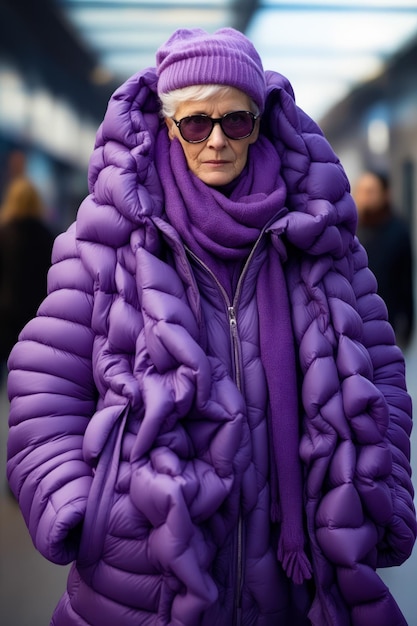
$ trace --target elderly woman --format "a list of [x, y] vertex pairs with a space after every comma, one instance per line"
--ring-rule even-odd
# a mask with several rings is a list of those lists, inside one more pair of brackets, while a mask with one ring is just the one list
[[295, 625], [337, 626], [399, 626], [407, 623], [376, 569], [401, 563], [410, 555], [416, 534], [410, 466], [411, 402], [405, 386], [404, 363], [363, 249], [355, 238], [356, 212], [344, 171], [316, 124], [295, 105], [291, 86], [281, 75], [265, 71], [249, 39], [231, 28], [210, 35], [199, 29], [177, 31], [157, 52], [157, 67], [131, 77], [113, 96], [98, 134], [89, 172], [90, 194], [81, 205], [75, 223], [55, 241], [48, 295], [35, 318], [26, 325], [9, 359], [9, 393], [11, 399], [8, 476], [38, 551], [58, 565], [73, 562], [67, 588], [52, 617], [53, 626], [249, 626]]

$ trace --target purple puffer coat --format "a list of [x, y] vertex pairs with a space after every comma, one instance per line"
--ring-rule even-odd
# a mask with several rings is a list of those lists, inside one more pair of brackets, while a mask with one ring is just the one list
[[[232, 626], [313, 625], [320, 626], [400, 626], [406, 623], [390, 593], [377, 574], [375, 568], [399, 564], [409, 557], [417, 534], [410, 466], [411, 402], [405, 387], [404, 364], [363, 250], [355, 237], [356, 213], [343, 169], [316, 125], [295, 106], [290, 84], [278, 74], [267, 73], [269, 93], [263, 123], [282, 160], [289, 212], [277, 216], [258, 241], [240, 281], [230, 321], [230, 306], [210, 272], [187, 254], [175, 230], [164, 220], [162, 191], [153, 160], [156, 134], [160, 126], [154, 69], [134, 76], [114, 94], [97, 138], [89, 172], [90, 194], [82, 204], [75, 223], [56, 240], [48, 282], [48, 295], [35, 318], [23, 330], [9, 360], [10, 430], [8, 445], [8, 477], [38, 551], [58, 565], [73, 562], [67, 589], [50, 623], [56, 626]], [[256, 281], [270, 242], [282, 259], [287, 282], [300, 371], [301, 429], [300, 455], [304, 470], [304, 506], [308, 556], [313, 567], [313, 579], [297, 586], [287, 577], [276, 555], [280, 524], [272, 523], [267, 410], [268, 394], [260, 357]]]

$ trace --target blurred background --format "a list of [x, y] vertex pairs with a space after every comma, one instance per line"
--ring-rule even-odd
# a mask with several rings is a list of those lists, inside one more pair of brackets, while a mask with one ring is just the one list
[[[317, 121], [339, 157], [353, 186], [362, 171], [371, 168], [389, 173], [393, 206], [407, 226], [414, 249], [417, 243], [417, 0], [312, 0], [281, 2], [277, 0], [118, 0], [0, 0], [0, 195], [14, 177], [25, 175], [38, 187], [46, 209], [45, 219], [54, 234], [63, 230], [73, 221], [80, 202], [87, 192], [87, 168], [96, 133], [111, 94], [129, 76], [154, 64], [155, 51], [177, 27], [201, 27], [210, 32], [231, 25], [245, 33], [258, 49], [266, 69], [278, 71], [290, 78], [298, 105]], [[45, 562], [33, 548], [17, 508], [2, 477], [0, 484], [0, 623], [5, 626], [45, 626], [65, 584], [66, 570]], [[417, 626], [417, 551], [403, 567], [380, 573], [393, 592], [411, 626]], [[417, 401], [417, 347], [414, 335], [405, 350], [409, 391]], [[0, 444], [1, 477], [4, 475], [8, 404], [3, 382], [0, 395]], [[416, 475], [417, 431], [413, 432], [413, 470]]]

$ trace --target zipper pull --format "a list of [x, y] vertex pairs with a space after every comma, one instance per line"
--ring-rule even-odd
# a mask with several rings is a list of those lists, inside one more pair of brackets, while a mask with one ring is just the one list
[[229, 323], [232, 328], [235, 328], [237, 325], [236, 315], [235, 310], [233, 306], [230, 306], [228, 307]]

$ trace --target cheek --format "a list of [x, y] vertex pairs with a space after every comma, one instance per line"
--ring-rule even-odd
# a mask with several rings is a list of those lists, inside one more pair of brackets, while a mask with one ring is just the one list
[[246, 164], [248, 157], [249, 144], [245, 144], [247, 145], [242, 146], [240, 150], [236, 153], [236, 161], [242, 166], [242, 170]]
[[200, 150], [196, 145], [185, 143], [187, 142], [181, 142], [182, 147], [188, 167], [193, 171], [195, 170], [199, 162], [198, 158]]

